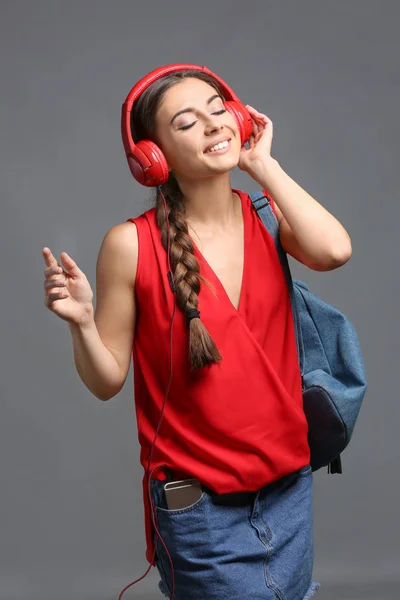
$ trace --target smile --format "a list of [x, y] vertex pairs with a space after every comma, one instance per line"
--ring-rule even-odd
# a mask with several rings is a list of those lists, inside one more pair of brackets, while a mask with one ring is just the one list
[[228, 152], [231, 146], [231, 142], [232, 141], [228, 140], [217, 144], [210, 149], [203, 153], [210, 153], [219, 155]]

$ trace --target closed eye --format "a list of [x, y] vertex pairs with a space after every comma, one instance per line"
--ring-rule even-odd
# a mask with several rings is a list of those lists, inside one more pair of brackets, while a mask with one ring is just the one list
[[[197, 121], [196, 121], [191, 124], [177, 128], [180, 130], [186, 130], [192, 127]], [[218, 111], [211, 114], [218, 114], [216, 115], [222, 114], [227, 111], [225, 110], [227, 109], [222, 109]]]

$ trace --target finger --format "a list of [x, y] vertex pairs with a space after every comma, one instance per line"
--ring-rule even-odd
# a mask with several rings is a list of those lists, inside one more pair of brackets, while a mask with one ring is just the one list
[[258, 129], [255, 121], [253, 117], [252, 119], [252, 129], [253, 135], [254, 137], [257, 133]]
[[256, 137], [260, 130], [260, 123], [256, 120], [252, 114], [252, 119], [253, 133], [254, 137]]
[[255, 142], [259, 137], [259, 135], [262, 130], [263, 130], [263, 126], [259, 123], [256, 122], [256, 127]]
[[250, 105], [246, 105], [246, 109], [247, 108], [249, 113], [250, 113], [253, 129], [253, 133], [254, 132], [256, 121], [255, 116], [255, 110]]
[[264, 124], [265, 125], [273, 122], [268, 118], [267, 114], [261, 113], [252, 107], [248, 105], [246, 106], [250, 109], [249, 112], [250, 112], [252, 117], [257, 121], [255, 122], [260, 122]]
[[56, 289], [60, 290], [66, 287], [67, 279], [65, 276], [63, 279], [58, 278], [50, 279], [45, 280], [44, 285], [45, 290], [52, 289]]
[[53, 276], [57, 276], [64, 272], [61, 266], [60, 267], [58, 263], [56, 263], [46, 268], [44, 272], [46, 279], [53, 278], [55, 277]]
[[259, 140], [261, 136], [265, 134], [268, 135], [272, 135], [272, 123], [270, 122], [261, 122], [259, 126], [259, 134], [258, 138]]
[[42, 253], [45, 261], [48, 266], [58, 265], [58, 263], [56, 259], [49, 248], [45, 247], [42, 249]]
[[75, 262], [66, 252], [62, 252], [60, 256], [60, 257], [62, 264], [68, 272], [72, 278], [75, 278], [79, 276], [83, 275], [83, 273], [79, 268]]
[[53, 303], [58, 300], [64, 299], [67, 298], [67, 294], [63, 292], [59, 292], [55, 293], [54, 292], [47, 295], [44, 298], [44, 303], [46, 307], [51, 308]]
[[251, 110], [252, 113], [259, 118], [264, 118], [268, 120], [270, 120], [268, 116], [265, 114], [258, 111], [253, 107], [249, 105], [247, 105]]
[[262, 113], [261, 113], [255, 109], [255, 108], [250, 105], [246, 105], [246, 106], [251, 114], [251, 115], [259, 118], [262, 117], [266, 117], [266, 115]]

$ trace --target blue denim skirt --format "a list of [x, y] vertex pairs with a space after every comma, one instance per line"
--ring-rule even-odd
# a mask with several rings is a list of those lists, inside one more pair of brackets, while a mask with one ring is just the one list
[[[313, 476], [311, 466], [308, 465], [256, 491], [218, 494], [203, 485], [203, 493], [195, 503], [182, 509], [167, 509], [164, 488], [165, 481], [150, 479], [150, 486], [159, 531], [172, 559], [174, 574], [174, 600], [309, 600], [320, 587], [320, 583], [312, 581], [314, 557], [313, 522]], [[154, 542], [156, 550], [155, 562], [160, 576], [159, 589], [166, 597], [171, 597], [172, 587], [171, 565], [166, 550], [155, 531]]]

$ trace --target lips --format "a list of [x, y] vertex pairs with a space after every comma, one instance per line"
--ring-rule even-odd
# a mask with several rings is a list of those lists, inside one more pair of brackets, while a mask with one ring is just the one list
[[212, 148], [214, 146], [222, 142], [231, 140], [232, 139], [228, 136], [225, 136], [215, 140], [211, 143], [205, 148], [204, 152], [206, 152]]

